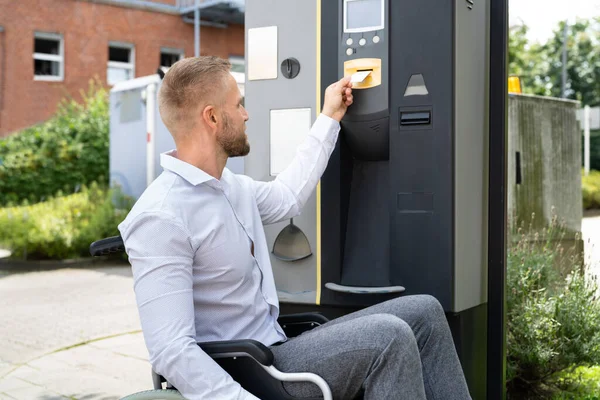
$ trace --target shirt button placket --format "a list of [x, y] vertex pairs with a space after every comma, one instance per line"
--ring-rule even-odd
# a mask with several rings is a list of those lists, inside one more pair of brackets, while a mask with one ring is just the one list
[[[259, 289], [263, 298], [270, 310], [271, 305], [268, 301], [264, 294], [263, 287], [264, 275], [262, 269], [259, 264], [258, 260], [253, 254], [252, 257], [255, 264], [258, 269], [260, 274], [260, 278]], [[238, 215], [229, 198], [224, 191], [224, 196], [226, 199], [239, 225], [241, 226], [249, 240], [254, 241], [245, 226], [241, 221], [241, 219]], [[256, 247], [255, 252], [256, 254]]]

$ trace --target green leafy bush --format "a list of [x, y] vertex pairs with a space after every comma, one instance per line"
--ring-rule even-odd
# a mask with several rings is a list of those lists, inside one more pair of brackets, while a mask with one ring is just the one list
[[[569, 256], [556, 239], [562, 232], [555, 218], [551, 227], [541, 234], [531, 238], [521, 230], [519, 240], [509, 249], [507, 263], [507, 386], [510, 399], [550, 399], [555, 393], [574, 391], [573, 381], [564, 380], [565, 374], [581, 366], [600, 365], [600, 303], [597, 297], [597, 287], [595, 279], [587, 277], [581, 266], [577, 264], [577, 255]], [[558, 259], [572, 263], [570, 268], [564, 269], [556, 265]]]
[[568, 392], [563, 392], [555, 396], [552, 400], [600, 400], [600, 366], [595, 366], [591, 367], [579, 367], [561, 374], [560, 382], [563, 387], [568, 387]]
[[41, 201], [51, 196], [55, 196], [58, 191], [65, 193], [73, 193], [82, 185], [88, 185], [93, 181], [108, 185], [109, 112], [107, 91], [100, 85], [92, 82], [88, 94], [82, 93], [83, 102], [79, 103], [72, 99], [62, 101], [55, 116], [41, 125], [26, 129], [0, 141], [0, 205], [10, 205], [19, 204], [25, 199], [31, 203]]
[[584, 209], [595, 209], [600, 208], [600, 171], [595, 170], [591, 170], [589, 175], [585, 176], [582, 172], [582, 191], [583, 205]]
[[58, 197], [31, 205], [24, 205], [17, 207], [8, 207], [0, 209], [0, 246], [11, 250], [13, 258], [30, 259], [63, 259], [89, 256], [89, 246], [93, 241], [109, 236], [118, 235], [117, 225], [123, 220], [133, 205], [133, 199], [123, 195], [117, 189], [105, 190], [94, 182], [79, 193]]

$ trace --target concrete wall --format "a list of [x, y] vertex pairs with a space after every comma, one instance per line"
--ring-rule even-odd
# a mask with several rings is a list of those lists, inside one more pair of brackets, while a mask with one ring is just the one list
[[[573, 244], [580, 246], [580, 239], [582, 212], [581, 175], [581, 135], [576, 117], [579, 102], [553, 98], [510, 94], [508, 104], [509, 137], [508, 142], [508, 199], [509, 235], [514, 239], [519, 225], [524, 224], [526, 228], [533, 228], [527, 233], [536, 234], [543, 234], [545, 229], [552, 224], [552, 220], [555, 216], [564, 223], [565, 230], [564, 245]], [[520, 156], [521, 182], [517, 183], [517, 152]]]

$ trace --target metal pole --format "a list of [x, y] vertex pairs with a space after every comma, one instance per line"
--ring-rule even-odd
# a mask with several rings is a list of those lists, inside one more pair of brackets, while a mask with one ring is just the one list
[[562, 98], [566, 98], [567, 74], [567, 51], [568, 29], [568, 20], [566, 20], [564, 24], [563, 38], [562, 59]]
[[506, 237], [507, 219], [507, 119], [508, 87], [508, 0], [491, 0], [490, 26], [489, 138], [488, 232], [488, 297], [487, 346], [487, 400], [500, 400], [506, 398], [506, 272], [507, 241]]
[[591, 124], [590, 117], [590, 106], [586, 105], [584, 108], [583, 118], [584, 120], [584, 164], [585, 176], [589, 175], [590, 169], [590, 122]]
[[194, 19], [194, 30], [195, 36], [194, 49], [195, 57], [199, 57], [200, 55], [200, 0], [195, 0]]

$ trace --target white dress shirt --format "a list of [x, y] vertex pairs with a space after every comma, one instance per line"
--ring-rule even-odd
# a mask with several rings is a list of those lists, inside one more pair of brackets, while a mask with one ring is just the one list
[[187, 399], [255, 399], [197, 346], [196, 342], [242, 339], [254, 339], [267, 346], [287, 339], [278, 323], [279, 305], [263, 225], [289, 219], [298, 215], [322, 176], [335, 145], [340, 128], [338, 122], [321, 113], [312, 127], [309, 134], [289, 166], [271, 182], [259, 182], [225, 169], [220, 180], [177, 158], [174, 150], [160, 155], [164, 172], [145, 190], [119, 228], [132, 266], [135, 293], [144, 337], [154, 371], [163, 376]]

